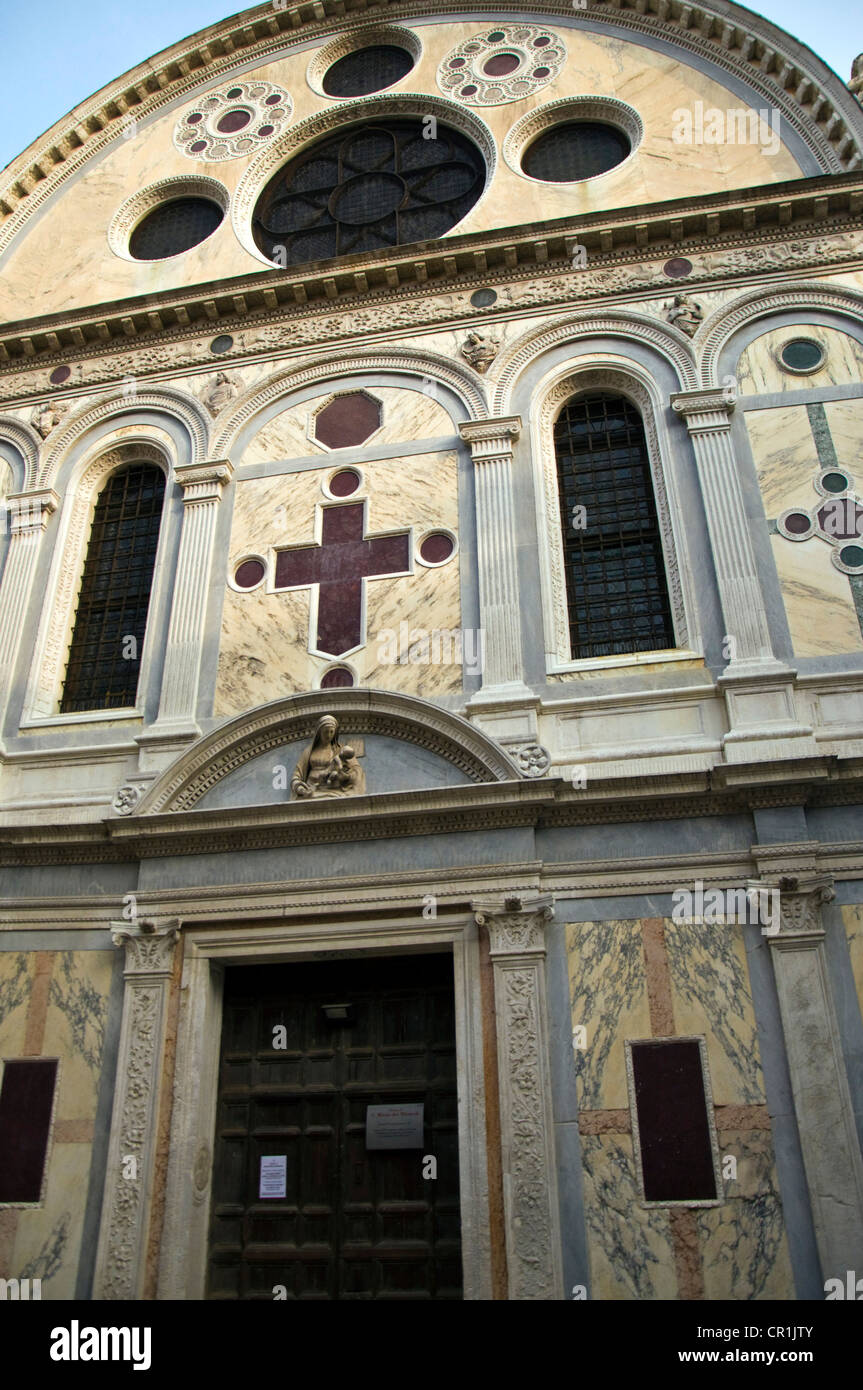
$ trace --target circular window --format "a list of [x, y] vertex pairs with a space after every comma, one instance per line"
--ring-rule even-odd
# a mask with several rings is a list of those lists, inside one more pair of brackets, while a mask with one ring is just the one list
[[256, 246], [270, 260], [285, 265], [391, 248], [403, 244], [439, 238], [462, 220], [481, 194], [485, 181], [485, 163], [474, 142], [459, 132], [438, 123], [436, 140], [425, 139], [422, 120], [394, 120], [384, 125], [363, 125], [320, 141], [281, 169], [265, 188], [254, 210], [253, 229]]
[[325, 94], [334, 97], [356, 97], [368, 95], [385, 89], [393, 85], [409, 73], [414, 66], [414, 58], [407, 50], [398, 46], [382, 44], [357, 50], [337, 60], [327, 71], [324, 77], [323, 86]]
[[471, 297], [470, 301], [472, 306], [478, 308], [488, 307], [492, 305], [496, 302], [498, 297], [497, 292], [490, 288], [485, 288], [476, 291]]
[[60, 385], [67, 381], [71, 375], [71, 368], [65, 365], [54, 369], [50, 375], [49, 380], [51, 385]]
[[805, 338], [800, 338], [789, 341], [780, 351], [780, 359], [783, 366], [790, 371], [798, 373], [806, 373], [815, 371], [823, 364], [825, 357], [825, 352], [822, 346], [814, 340]]
[[664, 264], [663, 270], [664, 274], [670, 278], [684, 278], [690, 274], [692, 270], [692, 262], [685, 258], [680, 257], [678, 258], [673, 258]]
[[149, 261], [163, 259], [185, 252], [206, 239], [219, 227], [224, 217], [223, 209], [216, 202], [200, 197], [184, 197], [161, 204], [147, 214], [135, 228], [130, 239], [129, 252], [133, 259]]
[[214, 354], [218, 355], [228, 352], [233, 347], [234, 341], [230, 335], [220, 335], [211, 341], [210, 346], [210, 351]]
[[570, 121], [555, 126], [544, 132], [528, 146], [522, 157], [522, 170], [529, 176], [540, 181], [561, 183], [578, 181], [606, 173], [624, 160], [632, 150], [630, 140], [622, 131], [609, 124], [593, 121]]

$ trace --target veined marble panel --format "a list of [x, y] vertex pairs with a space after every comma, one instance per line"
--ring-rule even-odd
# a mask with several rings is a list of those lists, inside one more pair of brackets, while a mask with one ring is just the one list
[[35, 972], [35, 956], [21, 952], [0, 951], [0, 1057], [18, 1057], [22, 1055], [25, 1038], [27, 1013], [32, 983]]
[[[226, 587], [214, 713], [219, 716], [237, 713], [282, 696], [316, 688], [330, 660], [308, 654], [309, 590], [269, 594], [263, 588], [243, 595]], [[367, 637], [366, 647], [346, 659], [357, 672], [359, 684], [429, 696], [461, 691], [462, 665], [426, 663], [408, 659], [418, 631], [459, 630], [461, 621], [459, 555], [434, 570], [418, 564], [410, 577], [366, 581]], [[368, 499], [368, 533], [372, 535], [414, 526], [416, 536], [438, 526], [458, 533], [457, 456], [449, 453], [362, 462], [365, 484], [350, 500]], [[321, 469], [238, 482], [227, 573], [249, 552], [266, 556], [270, 546], [314, 543], [315, 504], [328, 502], [321, 485], [337, 465], [329, 458]], [[394, 665], [380, 659], [388, 655], [386, 641], [379, 640], [384, 630], [403, 634]]]
[[767, 517], [774, 518], [793, 505], [809, 509], [819, 500], [812, 482], [820, 470], [815, 442], [805, 404], [746, 412], [746, 424], [756, 465], [759, 484]]
[[[77, 952], [64, 950], [54, 956], [37, 1055], [60, 1059], [44, 1196], [41, 1206], [18, 1209], [14, 1240], [3, 1275], [42, 1280], [42, 1299], [73, 1299], [85, 1210], [114, 957], [110, 951]], [[30, 993], [38, 959], [35, 954], [0, 952], [0, 1056], [20, 1057], [24, 1049], [27, 1024], [34, 1027]]]
[[[335, 388], [299, 405], [293, 406], [270, 419], [254, 437], [236, 462], [245, 465], [309, 456], [319, 453], [333, 457], [333, 467], [338, 459], [339, 451], [328, 451], [314, 440], [312, 417], [335, 394], [341, 394], [336, 381]], [[369, 443], [370, 450], [381, 444], [389, 445], [415, 439], [425, 439], [454, 434], [454, 425], [447, 410], [430, 395], [423, 392], [390, 387], [369, 387], [367, 392], [383, 403], [382, 424]]]
[[863, 1011], [863, 905], [844, 905], [841, 910], [847, 936], [853, 976], [858, 998]]
[[573, 1048], [579, 1109], [586, 1110], [629, 1108], [623, 1040], [650, 1036], [650, 1015], [644, 967], [640, 921], [568, 923], [566, 932], [573, 1029], [582, 1026], [586, 1029], [586, 1048]]
[[829, 545], [815, 537], [807, 542], [792, 542], [779, 535], [773, 535], [771, 540], [795, 654], [799, 656], [816, 656], [860, 651], [863, 647], [863, 640], [847, 577], [831, 565]]
[[95, 1114], [103, 1053], [113, 961], [112, 953], [63, 951], [57, 954], [51, 979], [43, 1045], [43, 1055], [64, 1057], [62, 1082], [57, 1111], [58, 1119], [74, 1119]]
[[726, 1200], [720, 1207], [698, 1209], [696, 1216], [702, 1252], [705, 1300], [795, 1299], [795, 1292], [770, 1133], [763, 1130], [720, 1129], [717, 1135], [722, 1156], [733, 1155], [737, 1160], [737, 1179], [724, 1182]]
[[[854, 338], [838, 330], [806, 323], [772, 330], [753, 341], [743, 352], [738, 362], [737, 377], [741, 394], [756, 395], [838, 385], [857, 384], [863, 379], [863, 347]], [[803, 337], [820, 343], [826, 352], [826, 359], [818, 371], [803, 375], [789, 371], [780, 364], [779, 354], [784, 345], [793, 339]]]
[[[848, 400], [825, 402], [824, 407], [838, 463], [849, 470], [854, 479], [855, 490], [860, 494], [863, 490], [863, 397]], [[863, 380], [863, 349], [860, 349], [860, 363], [857, 380]]]
[[585, 1213], [588, 1235], [591, 1276], [591, 1296], [593, 1300], [640, 1300], [675, 1299], [678, 1293], [668, 1210], [659, 1208], [646, 1208], [640, 1205], [632, 1138], [627, 1134], [581, 1135]]
[[672, 1003], [676, 1031], [679, 1036], [705, 1035], [714, 1104], [761, 1104], [765, 1099], [756, 1028], [742, 928], [738, 925], [680, 923], [665, 919], [664, 932], [670, 974]]

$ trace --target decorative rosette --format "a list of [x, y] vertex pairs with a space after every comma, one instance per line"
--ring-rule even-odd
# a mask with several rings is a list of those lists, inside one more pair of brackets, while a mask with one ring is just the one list
[[235, 83], [224, 90], [207, 94], [181, 116], [174, 130], [174, 144], [185, 154], [192, 158], [208, 162], [215, 162], [254, 154], [281, 131], [289, 122], [293, 107], [289, 94], [283, 89], [271, 83], [259, 80]]
[[443, 92], [474, 106], [499, 105], [525, 98], [544, 88], [557, 77], [566, 59], [566, 48], [559, 37], [539, 27], [524, 25], [502, 25], [489, 29], [464, 42], [444, 59], [438, 70], [438, 85]]

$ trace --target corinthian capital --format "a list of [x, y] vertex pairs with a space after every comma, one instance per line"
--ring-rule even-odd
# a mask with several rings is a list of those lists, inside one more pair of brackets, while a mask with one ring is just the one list
[[831, 876], [811, 874], [799, 877], [785, 876], [773, 876], [751, 881], [749, 886], [777, 891], [779, 901], [779, 932], [768, 938], [772, 944], [781, 944], [789, 941], [824, 937], [824, 929], [821, 917], [821, 907], [836, 898]]
[[151, 977], [161, 975], [170, 975], [173, 967], [173, 957], [174, 947], [179, 936], [179, 922], [173, 921], [160, 925], [140, 920], [132, 923], [124, 922], [112, 923], [112, 940], [116, 946], [124, 946], [126, 951], [125, 977], [140, 976]]
[[514, 442], [519, 438], [522, 426], [521, 416], [514, 416], [464, 422], [459, 425], [460, 437], [470, 446], [474, 462], [481, 463], [512, 454]]
[[223, 488], [231, 481], [233, 474], [233, 464], [228, 460], [211, 460], [203, 463], [176, 465], [174, 469], [174, 479], [184, 490], [184, 503], [219, 500]]
[[527, 898], [514, 897], [478, 900], [472, 904], [477, 924], [488, 927], [490, 942], [490, 956], [536, 955], [545, 953], [545, 927], [555, 914], [551, 894]]
[[672, 408], [677, 415], [685, 419], [690, 434], [714, 430], [727, 430], [730, 425], [730, 418], [735, 406], [725, 386], [674, 393], [670, 398]]

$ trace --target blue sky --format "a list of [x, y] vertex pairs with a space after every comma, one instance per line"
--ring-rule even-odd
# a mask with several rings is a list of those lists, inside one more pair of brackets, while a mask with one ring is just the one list
[[[239, 11], [229, 0], [147, 0], [135, 6], [126, 0], [88, 0], [85, 6], [68, 0], [0, 0], [0, 50], [3, 56], [3, 113], [0, 125], [0, 169], [79, 102], [144, 59], [209, 24]], [[761, 0], [756, 9], [812, 48], [847, 82], [852, 60], [863, 47], [860, 0]]]

